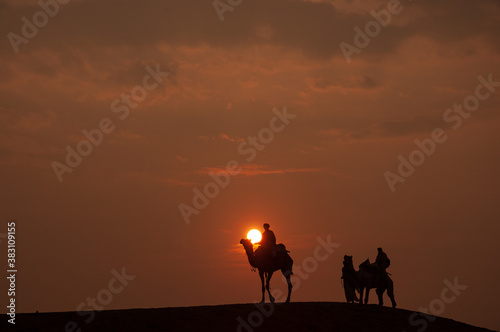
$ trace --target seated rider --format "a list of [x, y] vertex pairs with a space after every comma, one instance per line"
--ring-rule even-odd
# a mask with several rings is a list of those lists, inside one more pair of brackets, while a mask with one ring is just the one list
[[390, 260], [387, 255], [382, 249], [383, 248], [378, 248], [378, 254], [376, 258], [375, 262], [373, 265], [377, 267], [379, 271], [383, 273], [387, 273], [386, 270], [389, 266], [390, 264]]
[[276, 245], [276, 238], [273, 231], [269, 230], [270, 226], [267, 222], [262, 226], [264, 227], [264, 231], [262, 234], [262, 238], [260, 242], [257, 243], [260, 244], [260, 245], [263, 251], [268, 254], [272, 257], [276, 257], [276, 253], [275, 249]]

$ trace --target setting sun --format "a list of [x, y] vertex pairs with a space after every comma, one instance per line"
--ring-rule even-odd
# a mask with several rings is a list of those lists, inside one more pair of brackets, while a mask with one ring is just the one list
[[261, 233], [260, 231], [256, 229], [253, 229], [249, 231], [247, 235], [247, 238], [250, 239], [253, 244], [254, 244], [260, 241], [262, 237]]

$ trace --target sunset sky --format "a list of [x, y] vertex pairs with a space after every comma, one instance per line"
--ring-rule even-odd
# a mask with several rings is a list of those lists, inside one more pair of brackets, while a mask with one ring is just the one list
[[[340, 245], [292, 292], [292, 301], [345, 301], [340, 279], [343, 255], [353, 255], [355, 268], [367, 258], [374, 261], [379, 246], [388, 254], [398, 307], [417, 311], [441, 296], [446, 280], [468, 286], [439, 315], [499, 331], [498, 300], [500, 296], [500, 234], [500, 158], [498, 152], [500, 116], [500, 2], [496, 0], [400, 0], [268, 0], [220, 1], [217, 9], [212, 0], [67, 0], [53, 3], [48, 16], [35, 0], [0, 0], [1, 44], [0, 88], [1, 258], [5, 262], [7, 221], [17, 220], [18, 312], [72, 311], [108, 286], [114, 270], [136, 276], [104, 309], [140, 308], [247, 303], [260, 300], [260, 279], [251, 269], [239, 240], [266, 221], [300, 268], [319, 244], [318, 237]], [[273, 277], [272, 290], [287, 290], [281, 272]], [[4, 277], [0, 283], [3, 313], [7, 283]], [[218, 174], [222, 189], [209, 174]], [[84, 132], [91, 133], [96, 144], [91, 144]], [[376, 294], [372, 290], [370, 303], [376, 303]], [[199, 199], [207, 191], [212, 198]], [[409, 324], [407, 331], [418, 330]]]

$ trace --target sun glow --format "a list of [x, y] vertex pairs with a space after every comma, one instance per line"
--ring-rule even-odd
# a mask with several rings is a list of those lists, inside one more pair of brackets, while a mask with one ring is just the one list
[[256, 229], [251, 229], [247, 234], [247, 238], [251, 240], [252, 244], [254, 244], [260, 241], [262, 237], [262, 235], [260, 231]]

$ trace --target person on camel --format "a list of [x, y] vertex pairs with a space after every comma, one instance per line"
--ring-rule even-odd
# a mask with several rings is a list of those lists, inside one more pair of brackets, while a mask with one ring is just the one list
[[376, 267], [381, 274], [385, 275], [387, 274], [386, 270], [389, 266], [390, 264], [390, 260], [387, 255], [383, 250], [381, 247], [377, 248], [378, 252], [375, 262], [371, 265]]
[[264, 227], [264, 231], [262, 234], [262, 238], [260, 242], [258, 242], [264, 253], [266, 253], [272, 258], [276, 257], [276, 249], [275, 251], [276, 243], [276, 238], [274, 232], [269, 229], [270, 225], [266, 223], [262, 226]]

